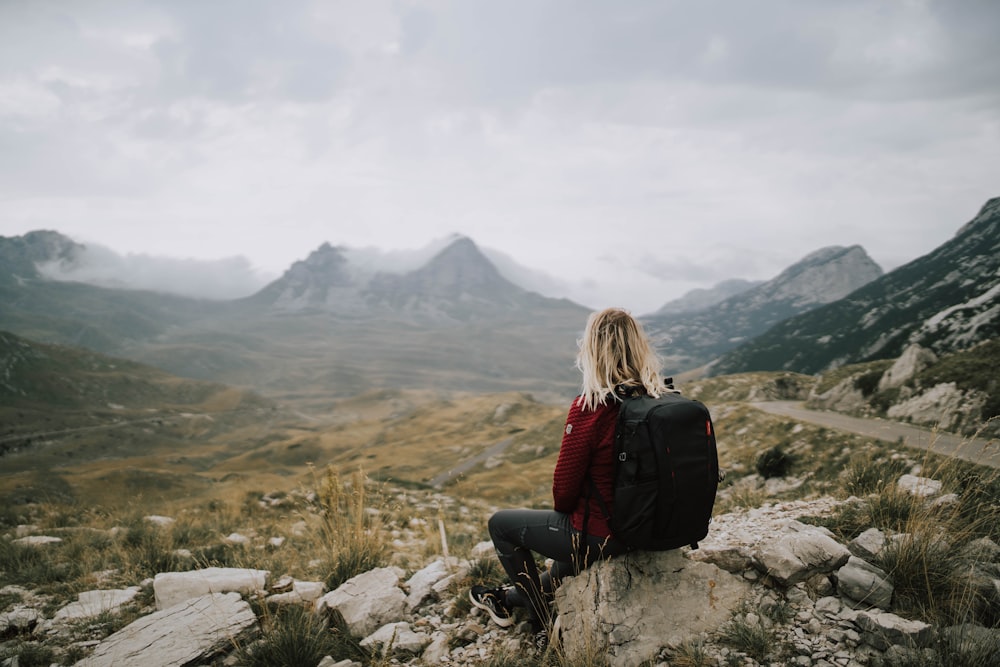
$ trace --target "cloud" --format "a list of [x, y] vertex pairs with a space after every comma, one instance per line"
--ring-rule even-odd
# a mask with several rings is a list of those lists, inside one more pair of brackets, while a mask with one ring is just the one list
[[248, 296], [259, 290], [273, 277], [256, 270], [245, 257], [233, 257], [212, 261], [134, 254], [121, 255], [106, 247], [88, 242], [69, 259], [42, 264], [37, 267], [42, 275], [53, 280], [81, 282], [106, 287], [157, 291], [201, 298], [224, 300]]

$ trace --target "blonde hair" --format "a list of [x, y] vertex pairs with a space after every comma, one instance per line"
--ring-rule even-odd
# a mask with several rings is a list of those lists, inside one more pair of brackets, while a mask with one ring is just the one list
[[666, 389], [659, 375], [660, 361], [640, 323], [622, 308], [610, 308], [590, 314], [583, 337], [579, 342], [577, 366], [583, 374], [582, 397], [584, 407], [593, 411], [599, 405], [605, 405], [609, 395], [614, 396], [615, 388], [620, 385], [637, 388], [642, 387], [649, 396], [657, 397]]

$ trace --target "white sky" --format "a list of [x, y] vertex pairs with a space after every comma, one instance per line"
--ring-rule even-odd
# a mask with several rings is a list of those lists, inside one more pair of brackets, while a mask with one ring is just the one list
[[563, 283], [556, 290], [590, 307], [621, 305], [646, 313], [692, 289], [730, 278], [768, 279], [820, 246], [860, 244], [887, 270], [927, 253], [950, 238], [1000, 186], [1000, 1], [898, 0], [625, 1], [588, 0], [106, 1], [0, 0], [0, 236], [48, 228], [119, 252], [201, 259], [247, 258], [249, 265], [274, 276], [324, 243], [395, 250], [420, 249], [457, 231]]

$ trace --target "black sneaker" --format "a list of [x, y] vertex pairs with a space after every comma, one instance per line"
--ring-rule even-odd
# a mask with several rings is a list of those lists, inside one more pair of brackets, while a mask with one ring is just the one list
[[544, 628], [535, 632], [532, 637], [532, 644], [539, 653], [544, 653], [548, 647], [549, 643], [549, 637], [547, 629]]
[[499, 588], [489, 589], [482, 585], [472, 586], [469, 595], [470, 600], [474, 606], [487, 612], [494, 622], [501, 627], [509, 627], [515, 622], [510, 609], [506, 605], [503, 600], [503, 591]]

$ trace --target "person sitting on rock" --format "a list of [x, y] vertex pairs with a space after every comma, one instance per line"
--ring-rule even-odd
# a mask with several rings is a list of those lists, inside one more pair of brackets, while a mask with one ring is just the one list
[[[591, 496], [591, 479], [603, 499], [613, 499], [614, 439], [621, 396], [643, 392], [655, 397], [667, 390], [658, 373], [659, 359], [641, 326], [626, 310], [614, 308], [590, 314], [580, 346], [576, 364], [582, 373], [582, 393], [571, 403], [553, 476], [554, 510], [510, 509], [497, 511], [489, 520], [488, 529], [501, 565], [512, 583], [498, 588], [473, 586], [469, 594], [472, 604], [483, 610], [501, 627], [513, 625], [513, 607], [527, 608], [537, 648], [545, 650], [551, 619], [550, 604], [561, 577], [574, 575], [600, 558], [610, 558], [629, 550], [612, 535], [597, 498]], [[554, 561], [549, 570], [540, 576], [533, 552]]]

